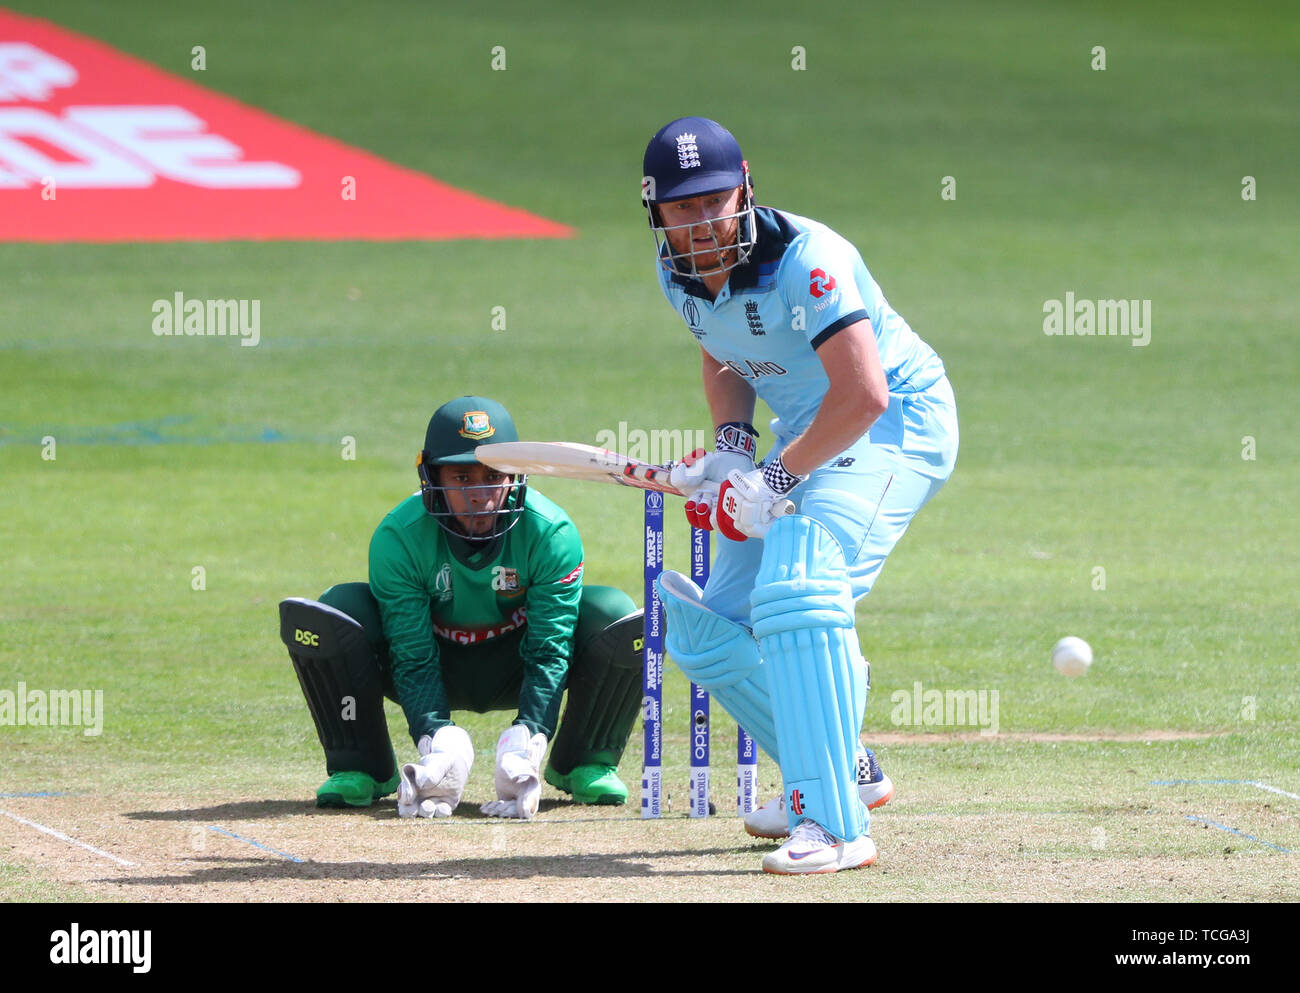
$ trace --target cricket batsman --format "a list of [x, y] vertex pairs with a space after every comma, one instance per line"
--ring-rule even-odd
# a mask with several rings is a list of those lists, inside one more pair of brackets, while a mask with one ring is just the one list
[[[855, 632], [855, 602], [866, 595], [913, 517], [951, 475], [959, 444], [954, 395], [939, 357], [890, 306], [853, 245], [819, 222], [755, 203], [749, 170], [735, 137], [713, 120], [691, 116], [672, 121], [652, 137], [644, 154], [642, 194], [657, 248], [657, 271], [662, 291], [700, 348], [704, 392], [716, 430], [715, 450], [695, 453], [673, 468], [672, 483], [688, 495], [687, 518], [695, 526], [715, 528], [724, 536], [704, 590], [679, 573], [665, 572], [658, 585], [667, 616], [667, 650], [691, 679], [711, 693], [781, 767], [784, 795], [745, 819], [750, 834], [789, 837], [762, 861], [764, 871], [781, 874], [823, 873], [869, 865], [877, 859], [866, 806], [885, 801], [893, 788], [858, 739], [870, 680]], [[756, 396], [774, 411], [772, 449], [756, 464], [759, 436], [753, 425]], [[796, 512], [777, 514], [788, 499]]]
[[[527, 476], [505, 475], [476, 461], [476, 446], [518, 440], [513, 420], [500, 402], [467, 395], [442, 406], [432, 415], [417, 463], [421, 490], [393, 508], [376, 529], [369, 548], [369, 582], [334, 585], [316, 601], [294, 598], [281, 602], [281, 632], [324, 749], [328, 778], [317, 792], [317, 806], [365, 806], [396, 791], [401, 817], [450, 817], [460, 801], [474, 760], [475, 748], [466, 731], [453, 722], [453, 711], [514, 713], [496, 743], [495, 799], [480, 808], [490, 816], [530, 819], [538, 812], [542, 779], [584, 804], [623, 804], [629, 795], [616, 770], [641, 706], [641, 612], [620, 589], [583, 585], [583, 548], [578, 531], [563, 509], [527, 485]], [[418, 756], [398, 766], [384, 716], [384, 697], [401, 705]], [[569, 699], [559, 720], [566, 686]]]

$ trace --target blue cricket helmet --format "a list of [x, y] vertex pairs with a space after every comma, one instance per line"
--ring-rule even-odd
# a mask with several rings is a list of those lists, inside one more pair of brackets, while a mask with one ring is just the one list
[[[666, 124], [649, 141], [643, 159], [642, 198], [655, 239], [657, 253], [664, 265], [682, 274], [695, 277], [728, 270], [747, 261], [756, 241], [753, 191], [747, 163], [734, 136], [717, 122], [701, 117], [683, 117]], [[665, 226], [658, 208], [658, 204], [737, 189], [742, 188], [741, 208], [735, 213], [723, 215], [692, 224]], [[667, 230], [696, 227], [704, 223], [714, 232], [714, 245], [706, 249], [676, 253], [667, 237]], [[737, 223], [734, 245], [728, 236], [725, 242], [718, 239], [714, 224], [734, 219]], [[717, 254], [717, 264], [700, 269], [697, 256]], [[734, 247], [734, 257], [728, 264], [723, 255]]]

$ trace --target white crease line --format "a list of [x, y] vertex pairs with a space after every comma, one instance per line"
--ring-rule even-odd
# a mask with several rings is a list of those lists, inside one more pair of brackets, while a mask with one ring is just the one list
[[1179, 780], [1160, 780], [1152, 781], [1151, 785], [1169, 786], [1174, 785], [1249, 785], [1282, 795], [1293, 799], [1300, 800], [1300, 795], [1270, 785], [1256, 780], [1212, 779], [1193, 780], [1181, 779]]
[[0, 814], [20, 823], [52, 836], [58, 839], [81, 848], [126, 867], [135, 867], [136, 863], [121, 858], [73, 838], [57, 830], [0, 809]]
[[1259, 781], [1250, 781], [1252, 785], [1262, 789], [1283, 795], [1293, 799], [1300, 800], [1300, 795], [1292, 793]]

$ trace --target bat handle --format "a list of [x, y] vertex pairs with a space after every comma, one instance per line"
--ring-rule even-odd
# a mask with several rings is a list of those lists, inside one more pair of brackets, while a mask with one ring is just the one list
[[795, 513], [795, 507], [794, 502], [788, 499], [779, 504], [775, 508], [777, 516], [786, 516]]

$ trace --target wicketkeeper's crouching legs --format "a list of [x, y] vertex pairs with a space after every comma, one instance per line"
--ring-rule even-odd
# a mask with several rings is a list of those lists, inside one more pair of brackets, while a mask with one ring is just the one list
[[547, 783], [572, 795], [577, 803], [622, 805], [627, 800], [628, 790], [617, 775], [617, 768], [641, 709], [643, 613], [625, 593], [612, 587], [588, 586], [583, 589], [567, 687], [566, 702], [545, 773]]
[[379, 663], [380, 629], [378, 613], [366, 584], [356, 583], [332, 588], [318, 601], [292, 597], [280, 603], [281, 637], [286, 644], [325, 753], [328, 778], [316, 793], [318, 806], [365, 806], [397, 790], [399, 778], [383, 709], [383, 696], [393, 694]]
[[[323, 806], [364, 806], [397, 790], [400, 780], [383, 710], [384, 696], [397, 703], [378, 606], [367, 583], [345, 583], [329, 588], [318, 601], [292, 598], [281, 603], [281, 629], [325, 752], [329, 780], [318, 790], [317, 803]], [[642, 613], [627, 595], [611, 587], [587, 586], [583, 590], [567, 687], [567, 702], [545, 773], [546, 780], [581, 803], [619, 804], [626, 801], [627, 791], [616, 770], [640, 710]], [[516, 640], [506, 643], [465, 646], [443, 642], [444, 680], [452, 708], [484, 713], [516, 706], [524, 674]], [[448, 752], [474, 754], [463, 731], [453, 726], [441, 730], [459, 732]]]

